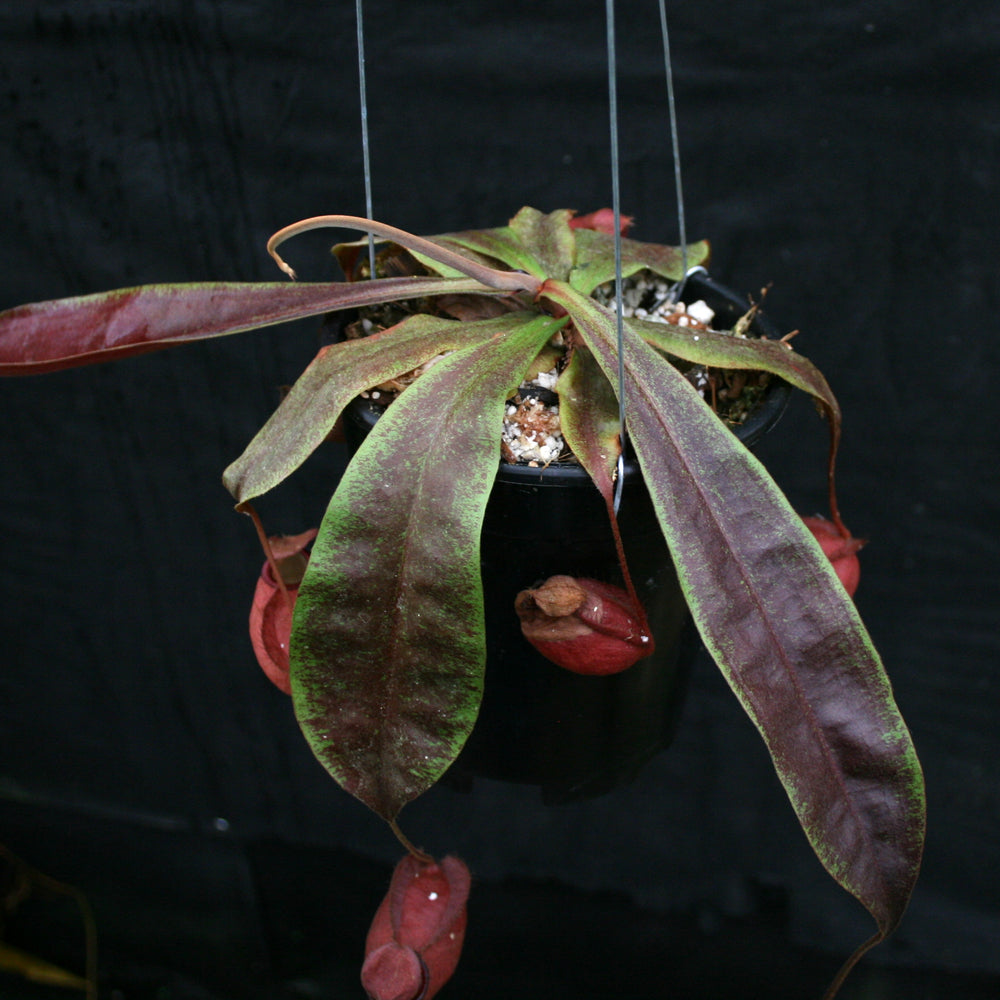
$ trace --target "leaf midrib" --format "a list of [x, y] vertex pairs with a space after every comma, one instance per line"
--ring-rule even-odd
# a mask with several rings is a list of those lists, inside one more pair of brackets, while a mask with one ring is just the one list
[[[799, 681], [792, 663], [777, 637], [773, 624], [773, 616], [769, 613], [756, 585], [751, 586], [752, 578], [747, 571], [747, 564], [738, 547], [734, 545], [731, 533], [717, 515], [698, 476], [694, 474], [692, 466], [668, 428], [664, 427], [683, 470], [693, 484], [703, 510], [707, 511], [737, 566], [753, 603], [766, 627], [773, 648], [777, 649], [780, 663], [786, 675], [790, 679], [800, 705], [804, 707], [810, 728], [819, 737], [818, 741], [828, 768], [847, 803], [856, 829], [860, 829], [863, 838], [873, 857], [877, 857], [873, 839], [849, 791], [849, 784], [843, 768], [838, 765], [829, 740]], [[653, 400], [636, 378], [630, 366], [625, 364], [634, 393], [640, 394], [652, 406]], [[751, 703], [753, 707], [753, 719], [759, 731], [763, 732], [758, 722], [759, 716], [757, 703]], [[879, 865], [879, 879], [884, 889], [889, 889]], [[747, 697], [745, 693], [735, 692], [742, 702]], [[827, 857], [825, 866], [830, 862]], [[657, 412], [654, 405], [652, 412]]]

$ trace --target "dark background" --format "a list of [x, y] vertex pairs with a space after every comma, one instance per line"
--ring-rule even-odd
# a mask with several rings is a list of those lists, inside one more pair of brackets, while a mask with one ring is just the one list
[[[105, 366], [0, 384], [0, 608], [0, 843], [91, 896], [102, 934], [102, 991], [113, 997], [353, 997], [364, 931], [399, 851], [391, 833], [328, 779], [297, 732], [289, 703], [256, 668], [244, 626], [261, 555], [248, 521], [235, 513], [219, 479], [317, 348], [318, 323], [305, 322]], [[843, 515], [856, 534], [869, 537], [857, 603], [884, 658], [927, 772], [930, 826], [923, 874], [901, 931], [864, 962], [843, 997], [988, 997], [1000, 990], [998, 642], [998, 324], [997, 223], [1000, 218], [1000, 11], [994, 2], [708, 2], [670, 5], [689, 236], [713, 241], [713, 276], [750, 293], [769, 283], [768, 311], [827, 375], [845, 410], [840, 486]], [[274, 229], [322, 212], [364, 213], [353, 4], [190, 0], [0, 3], [0, 307], [146, 282], [277, 279], [263, 244]], [[632, 786], [590, 802], [548, 809], [532, 789], [481, 783], [470, 795], [437, 788], [403, 814], [409, 835], [435, 853], [460, 853], [476, 873], [469, 946], [448, 996], [817, 996], [845, 953], [870, 934], [870, 917], [826, 877], [801, 835], [757, 735], [711, 664], [700, 662], [677, 746], [650, 764]], [[521, 205], [588, 210], [611, 203], [603, 5], [596, 2], [366, 2], [375, 217], [424, 234], [504, 223]], [[678, 238], [657, 5], [631, 1], [618, 10], [623, 202], [641, 240]], [[800, 511], [824, 509], [824, 426], [801, 398], [758, 452]], [[344, 456], [329, 447], [261, 507], [272, 531], [294, 532], [317, 523]], [[8, 939], [78, 968], [81, 954], [73, 909], [37, 893], [8, 923]], [[287, 249], [305, 279], [331, 276], [323, 232]], [[0, 995], [22, 988], [0, 977]]]

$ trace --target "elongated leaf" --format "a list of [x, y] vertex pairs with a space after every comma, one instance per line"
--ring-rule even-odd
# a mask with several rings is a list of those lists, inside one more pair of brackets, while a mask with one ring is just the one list
[[[615, 244], [613, 235], [585, 228], [570, 228], [573, 212], [560, 210], [547, 214], [524, 206], [506, 227], [445, 234], [431, 237], [430, 242], [489, 266], [499, 263], [542, 279], [568, 280], [574, 288], [589, 295], [598, 285], [613, 280], [615, 274]], [[682, 257], [679, 248], [627, 239], [622, 239], [622, 274], [627, 277], [643, 269], [672, 280], [683, 278]], [[333, 251], [350, 274], [357, 256], [364, 243], [358, 241], [337, 246]], [[710, 248], [706, 240], [687, 246], [687, 264], [689, 268], [708, 263]], [[410, 248], [414, 256], [432, 272], [443, 275], [455, 275], [457, 271]]]
[[606, 500], [612, 498], [613, 478], [621, 450], [619, 409], [614, 390], [589, 350], [576, 350], [555, 386], [560, 402], [560, 424], [566, 442]]
[[[898, 924], [916, 880], [922, 851], [925, 812], [923, 778], [908, 731], [895, 704], [886, 674], [854, 607], [817, 545], [759, 462], [728, 432], [677, 370], [626, 327], [626, 400], [630, 434], [690, 607], [707, 647], [765, 740], [779, 776], [815, 852], [832, 876], [873, 914], [882, 938]], [[551, 300], [565, 307], [609, 378], [618, 370], [613, 316], [571, 289], [551, 283], [545, 287]]]
[[326, 513], [296, 605], [291, 648], [293, 697], [298, 721], [317, 758], [346, 790], [391, 822], [401, 807], [435, 782], [456, 757], [474, 724], [481, 698], [485, 653], [479, 538], [485, 505], [497, 470], [504, 401], [544, 342], [566, 321], [539, 317], [510, 320], [507, 333], [449, 355], [420, 377], [388, 408], [349, 466]]
[[33, 374], [118, 359], [193, 341], [237, 333], [330, 311], [429, 295], [458, 293], [498, 294], [474, 280], [413, 277], [358, 283], [204, 283], [142, 286], [21, 306], [0, 313], [0, 375]]
[[666, 353], [689, 362], [717, 368], [766, 371], [778, 376], [797, 388], [813, 396], [836, 429], [838, 439], [841, 420], [840, 407], [825, 378], [812, 362], [783, 342], [749, 337], [738, 337], [722, 332], [701, 330], [627, 317], [624, 322], [648, 343]]
[[[570, 285], [587, 296], [602, 284], [615, 279], [614, 235], [582, 228], [573, 230], [576, 237], [576, 262], [569, 279]], [[679, 248], [622, 238], [622, 277], [628, 277], [646, 268], [659, 276], [676, 281], [683, 277], [681, 252]], [[691, 268], [708, 263], [710, 248], [706, 241], [688, 245], [687, 267]]]
[[516, 312], [497, 319], [469, 323], [417, 314], [382, 332], [325, 347], [301, 375], [273, 415], [253, 439], [241, 456], [223, 474], [224, 484], [238, 501], [247, 501], [270, 490], [297, 469], [323, 441], [347, 404], [363, 391], [416, 368], [438, 354], [485, 341], [534, 315]]
[[[485, 230], [476, 230], [431, 237], [431, 242], [466, 255], [475, 260], [481, 260], [493, 266], [499, 262], [516, 271], [523, 271], [540, 279], [548, 277], [541, 261], [521, 243], [517, 233], [511, 226]], [[435, 272], [439, 271], [441, 265], [414, 254]]]
[[[545, 277], [545, 269], [538, 259], [526, 249], [511, 226], [486, 230], [478, 230], [428, 237], [427, 241], [448, 250], [458, 253], [469, 260], [495, 269], [498, 263], [516, 271], [522, 271], [540, 278]], [[332, 251], [346, 274], [353, 274], [360, 256], [367, 249], [367, 239], [337, 244]], [[407, 252], [431, 273], [445, 277], [462, 277], [466, 272], [410, 247]]]

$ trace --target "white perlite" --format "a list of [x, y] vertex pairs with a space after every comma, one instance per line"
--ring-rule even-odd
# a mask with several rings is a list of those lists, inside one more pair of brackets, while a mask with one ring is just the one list
[[560, 429], [558, 404], [544, 402], [537, 394], [539, 389], [552, 389], [558, 378], [558, 372], [553, 369], [521, 385], [513, 401], [508, 404], [503, 424], [502, 447], [505, 459], [514, 462], [526, 462], [533, 465], [546, 465], [558, 459], [564, 449], [564, 441]]
[[[558, 404], [545, 401], [538, 396], [550, 397], [560, 373], [555, 368], [521, 384], [516, 395], [508, 404], [503, 425], [502, 452], [507, 462], [524, 462], [533, 466], [543, 466], [569, 456], [560, 429]], [[708, 328], [715, 316], [714, 311], [701, 299], [689, 305], [669, 302], [671, 285], [664, 280], [639, 276], [627, 281], [623, 290], [623, 316], [698, 328]], [[607, 284], [596, 290], [594, 297], [607, 306], [614, 307], [614, 285]], [[704, 385], [698, 385], [699, 391], [704, 391]]]

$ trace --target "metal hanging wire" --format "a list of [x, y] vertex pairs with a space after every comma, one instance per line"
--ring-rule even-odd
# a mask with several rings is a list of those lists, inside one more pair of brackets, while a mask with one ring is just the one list
[[[615, 0], [606, 0], [606, 26], [611, 164], [615, 270], [615, 306], [617, 319], [619, 426], [621, 452], [618, 459], [613, 505], [616, 515], [620, 507], [624, 478], [624, 456], [627, 439], [626, 410], [626, 383], [624, 355], [623, 294], [620, 177], [615, 16]], [[665, 0], [658, 0], [668, 97], [668, 108], [672, 146], [682, 272], [682, 278], [671, 291], [671, 298], [676, 302], [688, 277], [686, 228], [673, 76]], [[359, 88], [366, 215], [370, 221], [373, 216], [373, 205], [364, 43], [363, 0], [356, 0], [357, 45], [359, 73]], [[374, 238], [369, 232], [368, 241], [370, 276], [376, 277]]]
[[[620, 506], [624, 475], [624, 456], [627, 437], [624, 350], [620, 191], [620, 178], [614, 0], [606, 0], [608, 85], [609, 91], [613, 219], [615, 234], [615, 302], [617, 318], [618, 360], [618, 388], [621, 453], [619, 457], [614, 496], [614, 510], [617, 515]], [[669, 34], [665, 0], [658, 1], [665, 68], [677, 209], [682, 278], [671, 288], [670, 301], [678, 301], [690, 274], [704, 271], [704, 267], [688, 268], [687, 240], [680, 153]]]
[[616, 515], [620, 506], [624, 480], [624, 457], [627, 438], [625, 403], [625, 385], [622, 264], [619, 146], [617, 107], [617, 80], [614, 0], [606, 0], [606, 24], [609, 108], [609, 130], [610, 134], [615, 270], [615, 304], [617, 323], [617, 336], [619, 423], [620, 451], [618, 459], [613, 505]]
[[659, 8], [661, 32], [668, 100], [668, 112], [671, 136], [678, 222], [678, 234], [681, 257], [682, 278], [671, 289], [669, 299], [675, 303], [679, 300], [687, 281], [691, 274], [708, 272], [700, 265], [693, 268], [688, 267], [687, 237], [684, 200], [681, 169], [681, 163], [672, 62], [665, 0], [659, 0]]
[[[373, 218], [373, 204], [369, 138], [368, 131], [368, 114], [365, 61], [364, 34], [362, 0], [356, 0], [357, 47], [359, 70], [359, 88], [365, 194], [366, 216], [370, 222]], [[374, 279], [376, 275], [374, 235], [368, 233], [368, 251], [370, 271], [370, 278]]]
[[681, 254], [682, 272], [685, 279], [687, 275], [687, 241], [678, 133], [671, 54], [665, 0], [659, 0], [659, 9], [668, 99], [668, 110], [672, 147], [678, 221], [679, 242]]

